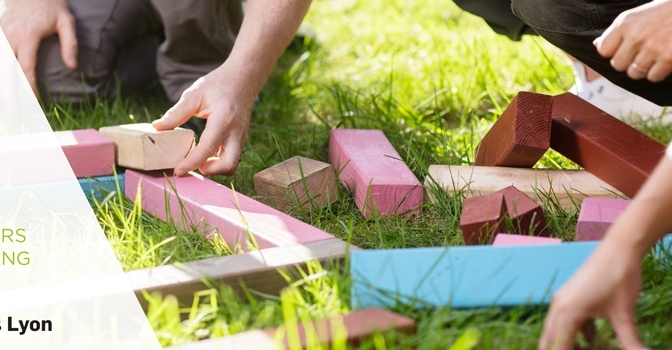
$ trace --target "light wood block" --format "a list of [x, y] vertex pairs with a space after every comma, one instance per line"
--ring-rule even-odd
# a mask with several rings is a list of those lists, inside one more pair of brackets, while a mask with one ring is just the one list
[[344, 185], [354, 196], [356, 204], [365, 217], [370, 217], [374, 206], [379, 214], [386, 215], [402, 214], [407, 215], [416, 215], [420, 213], [424, 193], [422, 185], [417, 179], [385, 136], [380, 130], [335, 129], [331, 131], [329, 148], [331, 163], [339, 174], [340, 179]]
[[520, 92], [514, 98], [503, 113], [477, 146], [474, 165], [483, 166], [533, 167], [550, 147], [551, 129], [551, 112], [552, 100], [551, 96], [527, 92]]
[[515, 246], [471, 246], [382, 250], [366, 250], [354, 252], [350, 255], [351, 274], [353, 279], [351, 290], [353, 308], [390, 307], [400, 300], [420, 308], [426, 307], [449, 306], [453, 308], [465, 308], [545, 304], [549, 302], [554, 294], [587, 259], [597, 246], [599, 242], [571, 242], [553, 245]]
[[291, 208], [297, 204], [305, 208], [316, 208], [324, 206], [328, 203], [332, 203], [338, 199], [338, 189], [334, 168], [329, 164], [306, 158], [296, 156], [253, 175], [253, 179], [257, 196], [265, 203], [277, 209], [286, 209]]
[[494, 246], [528, 245], [553, 244], [559, 244], [563, 241], [559, 238], [539, 237], [526, 235], [516, 234], [498, 233], [495, 238], [492, 244]]
[[552, 118], [551, 148], [568, 158], [630, 197], [634, 196], [661, 160], [666, 150], [665, 146], [616, 118], [609, 115], [576, 95], [568, 93], [553, 97]]
[[629, 205], [630, 201], [628, 200], [597, 198], [586, 198], [582, 203], [576, 228], [576, 241], [600, 241], [608, 229], [616, 220], [625, 208]]
[[140, 185], [142, 196], [142, 208], [151, 214], [165, 220], [169, 218], [179, 226], [187, 230], [194, 228], [208, 235], [220, 234], [232, 249], [248, 250], [253, 247], [250, 236], [253, 236], [257, 247], [261, 249], [329, 239], [334, 237], [325, 232], [243, 195], [193, 172], [183, 177], [165, 176], [163, 172], [142, 172], [127, 170], [125, 174], [125, 194], [130, 200], [135, 200]]
[[147, 302], [142, 295], [142, 291], [153, 292], [160, 292], [163, 296], [172, 295], [182, 302], [189, 303], [193, 300], [193, 294], [198, 291], [208, 289], [207, 282], [223, 283], [232, 287], [234, 291], [243, 294], [242, 282], [248, 289], [271, 295], [278, 295], [282, 289], [288, 286], [288, 281], [277, 271], [284, 271], [295, 277], [299, 268], [305, 269], [307, 261], [318, 261], [326, 268], [335, 264], [339, 264], [349, 251], [361, 250], [338, 239], [333, 238], [325, 240], [266, 249], [234, 255], [183, 263], [178, 265], [168, 265], [147, 269], [131, 271], [126, 274], [138, 299], [146, 311]]
[[54, 133], [74, 173], [77, 178], [92, 177], [96, 177], [108, 175], [112, 175], [115, 162], [115, 149], [112, 140], [93, 129], [86, 129], [84, 130], [62, 131]]
[[[624, 194], [588, 172], [581, 170], [561, 170], [466, 166], [442, 165], [430, 165], [426, 186], [431, 186], [431, 178], [450, 194], [463, 192], [467, 197], [492, 193], [512, 185], [539, 204], [543, 204], [543, 200], [549, 196], [565, 209], [577, 207], [585, 197], [613, 198], [624, 198]], [[431, 201], [435, 200], [428, 195]]]
[[507, 215], [507, 209], [502, 191], [482, 196], [471, 197], [464, 200], [463, 207], [460, 219], [460, 226], [466, 245], [487, 244], [491, 242], [495, 234], [502, 231], [505, 227], [504, 217]]
[[[415, 333], [416, 327], [415, 322], [410, 318], [379, 308], [372, 308], [352, 312], [347, 315], [298, 324], [294, 327], [281, 327], [273, 329], [250, 331], [222, 338], [205, 340], [176, 347], [167, 348], [174, 350], [244, 349], [251, 350], [313, 348], [317, 346], [330, 346], [334, 341], [352, 344], [376, 333], [391, 330], [409, 334]], [[289, 340], [295, 338], [295, 343]]]
[[194, 132], [188, 129], [178, 128], [166, 131], [156, 131], [150, 123], [132, 124], [100, 128], [100, 132], [114, 141], [116, 152], [116, 165], [139, 170], [149, 170], [172, 169], [188, 154], [194, 144]]
[[547, 224], [543, 210], [537, 203], [513, 186], [509, 186], [496, 193], [503, 193], [507, 211], [507, 217], [511, 220], [512, 230], [507, 230], [506, 232], [524, 235], [545, 236], [549, 235]]

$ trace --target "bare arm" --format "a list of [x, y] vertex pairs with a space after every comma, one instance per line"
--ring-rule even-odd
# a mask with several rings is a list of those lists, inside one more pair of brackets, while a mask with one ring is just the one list
[[280, 0], [274, 1], [248, 0], [241, 29], [229, 58], [217, 69], [200, 79], [186, 91], [176, 105], [169, 109], [163, 117], [152, 124], [158, 130], [171, 129], [184, 123], [192, 116], [208, 119], [205, 129], [197, 146], [175, 169], [175, 174], [179, 176], [197, 168], [205, 174], [222, 174], [229, 175], [235, 172], [243, 146], [246, 142], [250, 115], [255, 97], [261, 89], [278, 59], [293, 37], [309, 7], [311, 0]]
[[635, 310], [637, 298], [641, 288], [641, 262], [646, 254], [657, 241], [672, 230], [672, 156], [668, 155], [661, 162], [631, 203], [608, 231], [602, 243], [588, 260], [554, 297], [546, 320], [543, 334], [539, 345], [539, 349], [572, 349], [577, 332], [586, 321], [602, 317], [607, 318], [613, 326], [621, 346], [625, 349], [645, 349], [638, 335], [635, 320]]

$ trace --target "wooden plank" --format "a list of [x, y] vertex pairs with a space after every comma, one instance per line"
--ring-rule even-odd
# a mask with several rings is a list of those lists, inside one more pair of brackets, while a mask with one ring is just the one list
[[339, 174], [340, 179], [346, 188], [353, 193], [357, 205], [366, 218], [371, 215], [374, 206], [379, 214], [388, 215], [402, 214], [411, 215], [416, 215], [420, 213], [424, 194], [422, 185], [404, 162], [400, 156], [381, 131], [377, 130], [335, 129], [331, 131], [329, 148], [331, 163]]
[[506, 216], [507, 210], [503, 192], [497, 192], [491, 194], [480, 196], [471, 197], [464, 200], [463, 207], [460, 219], [460, 226], [466, 245], [487, 244], [491, 242], [495, 234], [502, 231], [505, 227], [504, 217]]
[[385, 250], [367, 250], [351, 253], [350, 258], [351, 274], [353, 279], [352, 292], [352, 306], [357, 309], [397, 305], [397, 299], [418, 307], [450, 306], [454, 308], [466, 308], [548, 303], [555, 292], [582, 265], [597, 246], [599, 242], [571, 242], [553, 245], [513, 246], [466, 246], [446, 248], [424, 248]]
[[[172, 221], [186, 230], [194, 228], [204, 232], [208, 236], [218, 233], [222, 236], [232, 249], [248, 250], [256, 245], [259, 249], [316, 241], [333, 238], [333, 236], [325, 232], [243, 195], [200, 175], [191, 173], [183, 177], [165, 176], [163, 172], [153, 172], [149, 173], [127, 170], [125, 174], [125, 195], [133, 201], [136, 197], [139, 185], [142, 190], [142, 206], [147, 212], [164, 220]], [[253, 236], [255, 242], [250, 242]]]
[[338, 200], [338, 188], [334, 169], [330, 164], [302, 157], [295, 156], [260, 172], [254, 175], [253, 179], [257, 196], [262, 196], [261, 201], [277, 209], [289, 209], [296, 205], [306, 208], [318, 208]]
[[60, 131], [54, 133], [74, 173], [77, 178], [92, 177], [96, 177], [108, 175], [113, 175], [115, 160], [115, 149], [112, 140], [93, 129], [84, 129], [86, 130]]
[[551, 129], [551, 116], [552, 96], [526, 92], [519, 92], [496, 122], [484, 137], [476, 148], [475, 165], [484, 166], [533, 167], [550, 147]]
[[548, 236], [549, 232], [543, 210], [537, 203], [513, 186], [509, 186], [497, 192], [503, 193], [506, 206], [507, 217], [510, 219], [511, 229], [505, 232], [515, 233], [523, 235]]
[[340, 240], [334, 238], [320, 241], [267, 249], [174, 265], [168, 265], [147, 269], [131, 271], [126, 274], [142, 306], [146, 311], [147, 303], [141, 292], [159, 292], [163, 295], [174, 295], [180, 302], [191, 303], [194, 292], [211, 288], [208, 283], [212, 282], [229, 284], [236, 292], [242, 293], [241, 281], [249, 289], [272, 295], [279, 295], [282, 288], [287, 287], [288, 283], [278, 270], [284, 269], [287, 273], [295, 274], [298, 267], [305, 269], [307, 261], [317, 261], [326, 267], [332, 263], [339, 263], [349, 251], [356, 251], [360, 249]]
[[116, 164], [124, 167], [141, 170], [149, 170], [172, 169], [188, 154], [194, 144], [194, 132], [188, 129], [178, 128], [172, 130], [156, 131], [150, 123], [139, 123], [99, 128], [100, 133], [110, 138], [114, 142], [116, 151]]
[[559, 244], [563, 241], [559, 238], [539, 237], [535, 236], [516, 234], [498, 233], [495, 238], [492, 244], [494, 246], [526, 245], [553, 244]]
[[666, 147], [618, 119], [611, 116], [576, 95], [568, 93], [554, 97], [552, 110], [553, 116], [551, 138], [551, 147], [563, 155], [630, 197], [634, 196], [663, 157]]
[[[625, 195], [588, 172], [580, 170], [531, 169], [517, 168], [443, 165], [430, 165], [426, 186], [431, 186], [433, 180], [450, 194], [463, 193], [468, 197], [496, 192], [508, 186], [514, 186], [537, 203], [543, 204], [545, 199], [552, 198], [564, 209], [578, 207], [582, 200], [587, 197], [612, 198], [624, 198]], [[432, 196], [428, 195], [429, 199], [433, 201]]]
[[617, 218], [630, 202], [629, 200], [610, 199], [602, 198], [586, 198], [582, 203], [576, 228], [576, 241], [600, 241], [610, 226], [615, 222]]
[[104, 194], [109, 193], [113, 191], [117, 191], [117, 181], [122, 195], [125, 190], [125, 179], [124, 174], [118, 174], [117, 175], [92, 178], [78, 179], [81, 188], [91, 203], [94, 198], [101, 200], [104, 198]]
[[300, 349], [313, 348], [320, 345], [327, 346], [335, 342], [353, 344], [376, 333], [391, 330], [408, 334], [416, 333], [416, 323], [410, 318], [379, 308], [373, 308], [351, 312], [347, 315], [297, 324], [296, 328], [283, 326], [273, 329], [250, 331], [222, 338], [205, 340], [176, 347], [167, 348], [174, 350], [240, 349]]

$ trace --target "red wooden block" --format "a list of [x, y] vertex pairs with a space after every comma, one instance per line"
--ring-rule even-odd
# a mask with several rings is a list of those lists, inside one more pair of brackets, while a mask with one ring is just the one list
[[484, 166], [533, 167], [538, 160], [543, 156], [550, 146], [551, 128], [551, 112], [552, 100], [551, 96], [527, 92], [520, 92], [514, 99], [481, 141], [476, 150], [475, 165]]
[[[125, 174], [125, 194], [130, 200], [135, 200], [140, 185], [142, 196], [142, 208], [151, 214], [165, 220], [169, 218], [181, 227], [188, 229], [193, 227], [203, 231], [209, 236], [218, 231], [231, 248], [238, 247], [248, 251], [249, 232], [253, 235], [258, 248], [265, 248], [310, 242], [333, 238], [333, 236], [325, 232], [243, 195], [204, 177], [193, 173], [179, 178], [173, 176], [165, 177], [163, 171], [143, 172], [127, 170]], [[166, 210], [167, 203], [170, 208]]]
[[93, 129], [86, 129], [84, 130], [62, 131], [54, 133], [74, 173], [77, 178], [104, 176], [113, 174], [115, 154], [114, 144], [112, 140]]
[[539, 205], [515, 187], [510, 186], [498, 192], [503, 192], [507, 210], [507, 215], [511, 220], [514, 229], [509, 233], [515, 233], [528, 236], [531, 232], [535, 236], [548, 236], [549, 234], [543, 210]]
[[583, 167], [597, 177], [629, 196], [633, 197], [652, 172], [665, 153], [666, 147], [616, 118], [611, 116], [584, 100], [570, 93], [566, 93], [553, 98], [552, 117], [551, 148]]
[[346, 188], [353, 192], [357, 206], [366, 217], [370, 217], [374, 204], [378, 213], [384, 215], [405, 214], [416, 215], [420, 213], [420, 208], [423, 203], [424, 189], [422, 185], [401, 158], [397, 152], [380, 130], [333, 129], [331, 133], [329, 149], [332, 164], [337, 172], [340, 171], [339, 177]]
[[168, 349], [179, 350], [220, 349], [267, 349], [312, 348], [319, 345], [330, 345], [336, 342], [344, 341], [349, 344], [356, 343], [366, 337], [382, 331], [393, 330], [408, 334], [414, 333], [416, 329], [415, 322], [411, 319], [383, 309], [373, 308], [353, 312], [344, 316], [314, 321], [303, 324], [298, 324], [296, 328], [286, 327], [264, 330], [250, 331], [223, 338], [202, 341]]
[[462, 212], [460, 220], [460, 225], [466, 245], [485, 244], [489, 243], [497, 232], [503, 232], [506, 226], [504, 221], [507, 211], [503, 192], [497, 192], [491, 194], [473, 197], [468, 198], [464, 200]]
[[576, 241], [597, 241], [601, 240], [605, 233], [631, 201], [627, 200], [600, 198], [585, 198], [582, 203], [576, 229]]
[[551, 244], [559, 244], [563, 241], [559, 238], [539, 237], [518, 234], [514, 234], [498, 233], [495, 238], [492, 244], [494, 246], [528, 245]]

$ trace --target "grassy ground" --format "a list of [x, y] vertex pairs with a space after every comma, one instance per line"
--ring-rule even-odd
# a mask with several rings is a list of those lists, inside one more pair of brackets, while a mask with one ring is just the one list
[[[271, 79], [262, 92], [252, 118], [250, 133], [238, 172], [233, 177], [213, 177], [221, 183], [234, 185], [239, 192], [255, 197], [252, 179], [254, 173], [295, 155], [327, 161], [328, 130], [338, 127], [381, 128], [419, 179], [423, 182], [429, 164], [472, 164], [473, 148], [518, 90], [555, 94], [565, 91], [572, 83], [571, 69], [563, 56], [539, 38], [526, 38], [517, 44], [495, 34], [479, 19], [460, 11], [452, 2], [421, 1], [320, 1], [315, 2], [305, 22], [316, 36], [294, 44], [283, 57]], [[305, 274], [322, 276], [298, 283], [276, 299], [251, 294], [245, 301], [233, 295], [225, 285], [196, 295], [194, 305], [178, 306], [173, 299], [149, 296], [152, 307], [148, 315], [163, 345], [177, 344], [204, 337], [232, 334], [250, 329], [276, 326], [285, 322], [342, 314], [349, 311], [348, 277], [333, 271], [322, 272], [318, 265]], [[542, 326], [544, 308], [460, 310], [409, 310], [401, 306], [398, 311], [416, 318], [420, 327], [417, 335], [400, 339], [393, 333], [375, 337], [360, 347], [377, 349], [417, 347], [421, 349], [447, 349], [462, 336], [460, 349], [470, 349], [470, 341], [479, 349], [534, 349]], [[436, 205], [426, 205], [421, 216], [413, 219], [364, 219], [342, 187], [339, 200], [323, 210], [290, 209], [288, 213], [363, 248], [393, 248], [462, 245], [458, 222], [462, 198], [443, 196]], [[190, 232], [184, 232], [142, 213], [134, 204], [114, 195], [94, 208], [124, 268], [128, 270], [231, 253], [219, 242], [209, 242]], [[145, 96], [124, 97], [112, 102], [92, 102], [84, 106], [45, 106], [52, 127], [61, 130], [155, 120], [169, 106], [156, 89]], [[672, 309], [672, 280], [665, 267], [647, 260], [645, 267], [645, 287], [638, 311], [641, 335], [651, 348], [666, 348], [672, 344], [672, 328], [664, 326]], [[577, 209], [567, 211], [546, 211], [553, 236], [573, 240]], [[549, 152], [538, 165], [544, 167], [576, 167], [559, 155]], [[598, 322], [598, 346], [614, 347], [613, 334], [606, 323]], [[668, 127], [656, 125], [641, 128], [664, 143], [672, 138]]]

